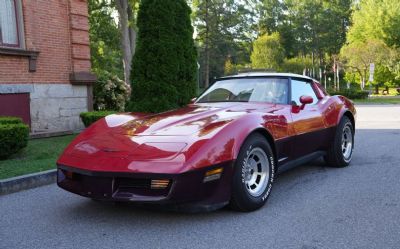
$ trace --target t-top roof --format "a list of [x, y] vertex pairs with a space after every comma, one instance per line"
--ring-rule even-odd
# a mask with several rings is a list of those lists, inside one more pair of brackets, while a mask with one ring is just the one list
[[267, 72], [246, 72], [244, 73], [239, 73], [235, 75], [221, 77], [221, 78], [218, 79], [236, 78], [255, 77], [286, 77], [301, 78], [311, 80], [315, 80], [311, 78], [310, 77], [298, 74], [289, 73], [285, 73]]

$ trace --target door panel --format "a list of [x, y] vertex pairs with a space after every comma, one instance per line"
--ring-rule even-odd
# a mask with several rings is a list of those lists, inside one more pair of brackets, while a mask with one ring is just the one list
[[[324, 134], [325, 130], [324, 119], [318, 105], [318, 99], [310, 82], [308, 82], [301, 80], [291, 80], [291, 99], [294, 107], [292, 112], [293, 126], [296, 135], [295, 139], [294, 152], [295, 157], [297, 158], [316, 151], [320, 149], [325, 140]], [[314, 103], [305, 105], [303, 110], [297, 107], [301, 105], [299, 101], [300, 95], [306, 95], [311, 96], [314, 100]]]
[[268, 119], [267, 124], [271, 125], [270, 129], [272, 132], [276, 142], [276, 148], [278, 164], [284, 163], [292, 159], [293, 159], [293, 150], [294, 142], [293, 137], [295, 134], [293, 127], [293, 122], [291, 112], [291, 105], [285, 104], [287, 105], [279, 105], [279, 108], [273, 112], [274, 119]]
[[323, 134], [324, 130], [324, 121], [317, 107], [315, 105], [306, 107], [298, 113], [292, 113], [293, 121], [293, 127], [295, 131], [296, 135], [295, 142], [295, 156], [298, 157], [311, 153], [319, 149], [322, 145], [325, 140]]

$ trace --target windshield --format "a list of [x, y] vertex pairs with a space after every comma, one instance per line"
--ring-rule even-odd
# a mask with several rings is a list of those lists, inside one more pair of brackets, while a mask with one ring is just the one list
[[280, 104], [288, 104], [288, 79], [276, 78], [239, 78], [237, 79], [230, 79], [217, 81], [199, 97], [197, 103], [220, 102], [264, 102]]

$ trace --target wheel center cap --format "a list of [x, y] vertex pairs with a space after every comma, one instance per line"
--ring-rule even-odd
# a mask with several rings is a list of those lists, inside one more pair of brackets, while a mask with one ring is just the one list
[[247, 165], [246, 173], [246, 177], [245, 175], [247, 181], [249, 181], [251, 178], [251, 176], [253, 173], [254, 172], [250, 165]]

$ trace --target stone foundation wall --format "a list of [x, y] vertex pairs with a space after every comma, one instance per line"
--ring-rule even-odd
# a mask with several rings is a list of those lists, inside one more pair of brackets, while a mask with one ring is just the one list
[[88, 87], [85, 85], [57, 84], [1, 84], [0, 91], [1, 94], [14, 93], [29, 92], [30, 96], [31, 133], [64, 131], [73, 131], [83, 129], [84, 127], [79, 117], [79, 114], [88, 110]]
[[87, 101], [87, 86], [75, 86], [67, 84], [33, 84], [33, 90], [30, 95], [31, 101], [31, 128], [32, 132], [39, 132], [73, 130], [83, 129], [84, 127], [79, 117], [79, 114], [88, 110]]

